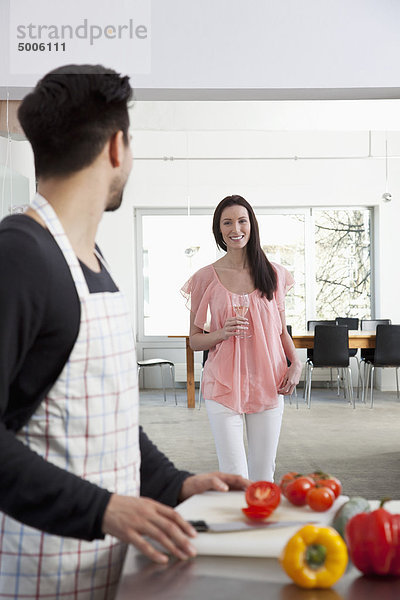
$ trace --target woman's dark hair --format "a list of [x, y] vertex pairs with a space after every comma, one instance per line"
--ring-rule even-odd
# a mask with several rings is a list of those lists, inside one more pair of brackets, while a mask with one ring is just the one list
[[246, 247], [248, 264], [256, 288], [261, 292], [262, 296], [266, 296], [268, 300], [272, 300], [273, 294], [277, 287], [277, 280], [276, 273], [261, 247], [260, 240], [258, 223], [251, 205], [242, 197], [238, 195], [232, 195], [224, 198], [218, 205], [215, 210], [213, 218], [213, 232], [217, 246], [226, 252], [227, 247], [223, 239], [220, 227], [221, 215], [225, 208], [236, 205], [243, 206], [248, 212], [251, 230], [249, 240]]
[[35, 162], [36, 175], [43, 177], [68, 175], [90, 165], [100, 153], [106, 142], [116, 133], [122, 129], [125, 144], [129, 143], [128, 129], [129, 119], [127, 104], [133, 95], [128, 76], [122, 77], [112, 69], [108, 69], [100, 65], [67, 65], [51, 71], [39, 81], [33, 91], [24, 98], [18, 110], [18, 117], [27, 138], [32, 146]]

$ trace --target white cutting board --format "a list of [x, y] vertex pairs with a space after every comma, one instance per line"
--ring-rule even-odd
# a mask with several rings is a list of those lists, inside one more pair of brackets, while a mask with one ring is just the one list
[[[223, 533], [199, 533], [193, 541], [199, 555], [213, 555], [259, 557], [279, 557], [288, 540], [302, 525], [267, 530], [257, 530]], [[244, 492], [233, 491], [224, 493], [218, 492], [206, 492], [202, 494], [193, 496], [178, 506], [176, 510], [187, 520], [204, 520], [212, 523], [221, 522], [248, 521], [240, 509], [247, 506]], [[336, 511], [349, 497], [341, 495], [335, 502], [331, 509], [322, 513], [314, 512], [308, 507], [294, 507], [283, 496], [278, 507], [268, 519], [275, 521], [297, 520], [305, 523], [313, 521], [326, 525], [330, 524]]]
[[[258, 530], [222, 533], [199, 533], [193, 541], [199, 555], [239, 556], [254, 557], [279, 557], [288, 540], [302, 525], [267, 530]], [[248, 521], [240, 509], [247, 506], [244, 492], [233, 491], [224, 493], [220, 492], [206, 492], [202, 494], [193, 496], [178, 506], [176, 510], [187, 520], [204, 520], [210, 523], [223, 522]], [[296, 507], [292, 505], [282, 495], [280, 504], [268, 519], [276, 521], [297, 520], [306, 523], [311, 521], [330, 526], [334, 515], [340, 506], [348, 500], [348, 496], [339, 496], [329, 510], [322, 513], [314, 512], [308, 507]], [[396, 514], [400, 514], [400, 500], [395, 500], [385, 503], [385, 509]], [[370, 500], [371, 511], [379, 507], [379, 501]]]

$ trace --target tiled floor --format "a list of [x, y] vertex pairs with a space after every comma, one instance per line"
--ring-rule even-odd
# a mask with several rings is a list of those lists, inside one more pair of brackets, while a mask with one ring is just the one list
[[[344, 492], [350, 495], [364, 495], [371, 499], [386, 496], [400, 499], [400, 402], [394, 393], [376, 392], [373, 410], [358, 401], [354, 411], [343, 398], [339, 398], [330, 390], [316, 388], [313, 392], [313, 400], [311, 410], [306, 407], [300, 393], [298, 411], [294, 403], [290, 406], [287, 398], [277, 459], [276, 479], [289, 470], [308, 472], [319, 468], [337, 475], [343, 482]], [[204, 406], [200, 409], [186, 409], [185, 390], [178, 391], [178, 407], [174, 402], [173, 396], [168, 395], [167, 404], [163, 403], [162, 390], [141, 390], [141, 423], [149, 436], [179, 467], [196, 472], [214, 471], [218, 467], [214, 446]]]

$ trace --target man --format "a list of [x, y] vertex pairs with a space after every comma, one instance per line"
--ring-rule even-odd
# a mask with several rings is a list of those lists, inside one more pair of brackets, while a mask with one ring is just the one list
[[112, 598], [119, 576], [128, 542], [134, 545], [155, 562], [166, 562], [168, 557], [147, 540], [151, 538], [181, 560], [195, 555], [190, 539], [196, 532], [170, 507], [195, 493], [211, 489], [246, 488], [247, 480], [227, 474], [191, 475], [176, 469], [138, 427], [138, 397], [134, 343], [124, 299], [110, 275], [94, 239], [103, 212], [118, 209], [131, 167], [132, 159], [128, 136], [129, 117], [126, 104], [132, 96], [128, 79], [100, 66], [68, 66], [50, 72], [22, 102], [18, 117], [34, 152], [39, 191], [27, 213], [6, 218], [0, 225], [0, 529], [0, 597], [5, 598]]

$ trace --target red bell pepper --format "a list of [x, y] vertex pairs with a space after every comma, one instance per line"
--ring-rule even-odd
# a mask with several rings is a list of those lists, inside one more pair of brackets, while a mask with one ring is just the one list
[[387, 575], [400, 576], [400, 514], [392, 514], [382, 507], [370, 513], [359, 513], [349, 520], [346, 526], [345, 535], [350, 557], [354, 565], [364, 574]]

